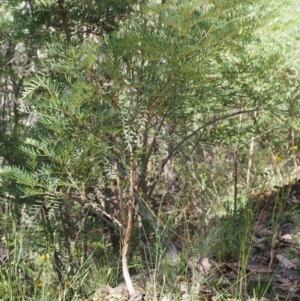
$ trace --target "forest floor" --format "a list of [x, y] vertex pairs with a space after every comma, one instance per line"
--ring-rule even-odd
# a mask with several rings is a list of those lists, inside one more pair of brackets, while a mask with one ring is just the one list
[[[247, 215], [252, 215], [253, 219], [248, 229], [247, 241], [243, 244], [235, 245], [239, 250], [237, 257], [218, 256], [214, 253], [204, 257], [193, 257], [183, 259], [187, 268], [185, 273], [180, 273], [178, 268], [167, 272], [166, 268], [143, 271], [133, 277], [136, 288], [140, 293], [139, 300], [159, 300], [163, 301], [196, 300], [216, 301], [221, 300], [252, 300], [290, 300], [295, 301], [300, 300], [300, 214], [300, 180], [295, 179], [286, 185], [254, 195], [252, 205], [243, 209], [244, 215], [243, 219], [247, 219]], [[126, 286], [123, 281], [116, 287], [104, 286], [99, 288], [89, 300], [128, 300]], [[232, 227], [239, 227], [239, 222]], [[172, 273], [171, 282], [168, 281]]]

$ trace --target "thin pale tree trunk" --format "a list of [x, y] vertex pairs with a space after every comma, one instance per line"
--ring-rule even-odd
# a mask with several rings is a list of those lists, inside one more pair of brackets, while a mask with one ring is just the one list
[[134, 162], [135, 158], [134, 159], [135, 154], [133, 149], [131, 153], [130, 168], [130, 193], [128, 205], [127, 224], [126, 228], [123, 235], [122, 246], [122, 262], [123, 276], [130, 296], [135, 296], [136, 292], [134, 288], [132, 280], [130, 276], [128, 265], [128, 253], [130, 245], [130, 241], [133, 227], [133, 217], [134, 211], [133, 213], [134, 207], [133, 209], [134, 201], [134, 184], [135, 172], [134, 170], [135, 166]]
[[254, 135], [251, 139], [249, 151], [249, 157], [247, 173], [247, 177], [246, 181], [247, 185], [247, 189], [251, 188], [250, 187], [251, 181], [251, 174], [252, 164], [254, 152], [254, 148], [255, 140]]
[[[253, 159], [254, 153], [255, 141], [255, 137], [253, 136], [252, 135], [249, 150], [249, 157], [247, 173], [246, 183], [247, 185], [247, 190], [251, 189], [250, 188], [251, 182], [251, 172]], [[256, 125], [258, 115], [258, 113], [256, 110], [253, 114], [254, 124], [255, 127]]]

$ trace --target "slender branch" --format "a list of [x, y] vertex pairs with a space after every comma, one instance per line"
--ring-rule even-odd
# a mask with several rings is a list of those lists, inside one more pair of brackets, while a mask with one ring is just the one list
[[89, 206], [94, 209], [93, 212], [96, 216], [101, 218], [101, 219], [105, 218], [103, 216], [99, 215], [98, 211], [103, 215], [109, 218], [114, 224], [120, 226], [118, 227], [122, 228], [122, 223], [116, 219], [116, 218], [109, 214], [104, 210], [92, 202], [88, 200], [88, 199], [86, 196], [85, 191], [79, 188], [77, 184], [77, 183], [73, 177], [71, 172], [70, 172], [66, 166], [65, 165], [66, 171], [67, 173], [70, 181], [79, 193], [79, 196], [76, 198], [74, 198], [82, 207], [87, 206]]
[[[149, 150], [147, 154], [146, 161], [148, 165], [148, 162], [151, 156], [152, 152], [154, 148], [154, 146], [156, 142], [156, 138], [154, 137], [154, 138], [150, 146]], [[163, 117], [156, 132], [157, 134], [155, 135], [154, 136], [156, 136], [159, 132], [161, 129], [164, 123], [165, 117]]]
[[236, 149], [234, 151], [234, 216], [238, 215], [237, 214], [238, 190], [238, 147], [236, 147]]
[[66, 35], [66, 39], [69, 44], [71, 41], [71, 36], [68, 23], [68, 19], [67, 14], [65, 10], [64, 4], [64, 0], [58, 0], [58, 3], [61, 16], [62, 20], [63, 29], [64, 29]]
[[175, 80], [177, 76], [180, 72], [180, 70], [175, 70], [175, 73], [170, 77], [169, 81], [161, 92], [157, 97], [150, 107], [148, 109], [151, 114], [159, 105], [165, 94], [175, 81]]
[[240, 111], [236, 111], [223, 116], [217, 117], [210, 121], [202, 125], [195, 130], [191, 133], [185, 137], [170, 151], [168, 156], [164, 159], [161, 169], [161, 171], [174, 153], [181, 145], [192, 137], [194, 136], [200, 131], [208, 126], [209, 126], [220, 121], [230, 118], [234, 116], [246, 113], [254, 112], [263, 109], [256, 108], [254, 109], [244, 110]]
[[87, 199], [85, 200], [83, 200], [81, 196], [71, 196], [75, 201], [83, 207], [87, 207], [93, 215], [107, 223], [110, 226], [114, 228], [118, 229], [119, 226], [122, 230], [122, 226], [123, 227], [121, 222], [112, 215], [109, 214], [104, 210], [98, 206], [98, 205]]
[[120, 219], [122, 224], [124, 223], [125, 219], [125, 215], [124, 204], [122, 195], [121, 182], [120, 177], [120, 173], [118, 167], [118, 163], [116, 162], [115, 161], [114, 165], [116, 177], [118, 193], [119, 206], [120, 212]]
[[[234, 176], [234, 200], [234, 216], [236, 216], [238, 207], [238, 181], [239, 177], [238, 172], [238, 159], [239, 151], [238, 153], [239, 147], [239, 140], [238, 138], [234, 151]], [[240, 132], [243, 121], [243, 116], [241, 113], [239, 116], [239, 120], [238, 133], [237, 137], [240, 137]], [[241, 105], [240, 110], [243, 110], [243, 106], [242, 107]], [[253, 113], [257, 113], [257, 111], [256, 111]]]
[[188, 154], [189, 159], [195, 150], [197, 146], [200, 142], [200, 141], [204, 134], [204, 130], [199, 136], [192, 149], [189, 155]]
[[[247, 176], [246, 180], [247, 188], [248, 190], [250, 188], [251, 174], [252, 164], [254, 153], [255, 137], [253, 136], [252, 135], [251, 139], [249, 151], [249, 158], [248, 163]], [[254, 127], [257, 127], [257, 123], [258, 113], [256, 112], [254, 112], [253, 117], [254, 123]]]
[[[140, 187], [142, 187], [143, 194], [145, 194], [144, 197], [146, 196], [146, 184], [147, 168], [149, 161], [154, 149], [154, 147], [156, 143], [156, 137], [160, 131], [164, 123], [165, 117], [163, 117], [160, 122], [157, 130], [151, 143], [147, 153], [143, 154], [141, 160], [142, 166], [141, 170]], [[146, 149], [148, 141], [148, 131], [147, 133], [147, 137], [144, 137], [143, 147]]]
[[254, 147], [255, 139], [253, 135], [251, 138], [251, 139], [249, 151], [248, 170], [247, 168], [247, 180], [246, 178], [247, 189], [251, 188], [250, 187], [251, 175], [252, 164], [254, 153]]
[[[220, 121], [225, 120], [234, 116], [246, 113], [254, 112], [260, 110], [264, 110], [259, 108], [254, 108], [256, 109], [242, 110], [236, 111], [225, 115], [223, 116], [217, 117], [205, 123], [192, 132], [188, 135], [183, 138], [178, 144], [171, 149], [168, 155], [163, 161], [161, 166], [160, 173], [162, 172], [165, 166], [170, 159], [173, 155], [179, 148], [181, 145], [194, 136], [199, 132], [205, 128], [211, 125]], [[157, 180], [152, 183], [152, 184], [149, 189], [147, 197], [151, 197], [152, 194], [156, 186], [157, 182]]]
[[142, 149], [143, 150], [142, 153], [140, 163], [141, 161], [141, 169], [139, 181], [139, 186], [144, 194], [146, 190], [146, 185], [147, 167], [148, 163], [146, 150], [148, 145], [149, 131], [148, 127], [150, 119], [150, 115], [148, 113], [147, 124], [143, 134]]
[[[51, 244], [54, 245], [56, 244], [53, 227], [52, 228], [51, 223], [49, 219], [48, 212], [49, 211], [46, 207], [44, 203], [42, 206], [41, 214], [42, 212], [42, 217], [45, 221], [48, 229], [47, 228], [48, 231], [45, 230], [45, 234], [47, 237], [47, 231], [50, 235]], [[57, 274], [58, 278], [61, 283], [62, 279], [62, 263], [59, 257], [58, 253], [57, 248], [54, 248], [54, 259], [55, 265], [54, 263], [54, 268]]]

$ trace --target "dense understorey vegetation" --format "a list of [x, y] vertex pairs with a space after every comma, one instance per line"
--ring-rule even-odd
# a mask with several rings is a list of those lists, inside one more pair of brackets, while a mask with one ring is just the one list
[[[298, 6], [292, 2], [255, 0], [192, 1], [126, 1], [16, 0], [0, 4], [1, 39], [0, 60], [1, 67], [0, 106], [0, 223], [1, 229], [0, 256], [1, 260], [0, 289], [1, 300], [136, 300], [205, 300], [263, 298], [278, 296], [273, 279], [280, 276], [280, 264], [290, 272], [293, 256], [289, 247], [278, 241], [290, 222], [293, 229], [299, 225], [297, 180], [285, 186], [292, 179], [297, 178], [299, 159], [299, 35]], [[251, 278], [254, 261], [267, 268], [268, 278]], [[263, 247], [257, 242], [260, 230], [269, 230], [268, 238]], [[267, 249], [269, 253], [267, 265], [259, 254]], [[297, 273], [297, 263], [293, 262], [293, 272]], [[293, 236], [292, 242], [299, 245]]]

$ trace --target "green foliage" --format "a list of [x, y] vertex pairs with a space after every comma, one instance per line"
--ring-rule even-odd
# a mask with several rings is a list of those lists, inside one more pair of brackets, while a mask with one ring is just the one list
[[[6, 166], [0, 171], [3, 182], [2, 191], [15, 196], [15, 204], [23, 204], [34, 232], [38, 237], [36, 245], [45, 253], [51, 254], [52, 268], [59, 284], [78, 275], [87, 276], [82, 264], [90, 257], [93, 262], [93, 248], [99, 244], [100, 264], [106, 266], [108, 261], [114, 260], [114, 269], [119, 269], [120, 236], [126, 223], [125, 215], [130, 198], [129, 191], [133, 185], [136, 204], [135, 213], [139, 218], [134, 221], [135, 246], [132, 250], [132, 258], [142, 258], [138, 253], [141, 240], [146, 240], [140, 225], [147, 225], [146, 234], [156, 233], [156, 238], [147, 240], [150, 250], [161, 244], [159, 253], [168, 246], [168, 230], [172, 230], [183, 239], [182, 247], [188, 246], [199, 229], [194, 225], [197, 219], [205, 224], [217, 209], [220, 213], [224, 200], [234, 203], [236, 217], [225, 221], [220, 220], [216, 231], [221, 239], [229, 235], [227, 240], [216, 242], [222, 256], [248, 256], [241, 252], [247, 249], [247, 231], [250, 225], [237, 210], [237, 202], [243, 199], [256, 174], [268, 166], [274, 167], [275, 157], [285, 155], [296, 160], [296, 154], [291, 152], [291, 147], [299, 143], [299, 123], [295, 117], [299, 115], [299, 81], [297, 74], [299, 66], [291, 63], [296, 52], [282, 53], [290, 41], [286, 35], [282, 44], [272, 38], [270, 32], [277, 32], [271, 8], [263, 1], [226, 0], [201, 3], [197, 1], [168, 1], [161, 5], [155, 3], [144, 5], [133, 11], [135, 1], [111, 1], [81, 2], [75, 5], [72, 1], [42, 1], [31, 7], [27, 1], [22, 9], [20, 1], [11, 2], [10, 9], [12, 18], [6, 21], [8, 41], [12, 45], [19, 44], [33, 66], [32, 73], [11, 73], [15, 77], [25, 79], [16, 122], [15, 135], [20, 139], [13, 156], [19, 155], [21, 159], [8, 160], [11, 147], [8, 142], [1, 142], [1, 154], [6, 160]], [[23, 127], [20, 116], [28, 116], [32, 120]], [[290, 171], [295, 167], [289, 158], [284, 170]], [[239, 233], [228, 232], [228, 224], [234, 230], [241, 225]], [[113, 249], [115, 256], [106, 257], [108, 247]], [[189, 213], [190, 204], [199, 209]], [[22, 65], [26, 58], [19, 60], [15, 65]], [[240, 246], [239, 252], [235, 253], [236, 246]], [[155, 202], [161, 202], [158, 210]], [[168, 201], [165, 195], [172, 195]]]
[[132, 8], [136, 1], [132, 0], [120, 1], [113, 0], [101, 1], [95, 1], [92, 3], [89, 1], [83, 0], [75, 4], [71, 1], [54, 0], [46, 1], [37, 1], [23, 2], [19, 0], [12, 1], [8, 4], [3, 4], [4, 8], [11, 12], [11, 21], [14, 25], [13, 37], [24, 40], [24, 35], [30, 38], [31, 42], [38, 43], [49, 42], [55, 39], [59, 39], [64, 36], [68, 40], [72, 37], [81, 42], [88, 37], [101, 37], [118, 29], [120, 22], [128, 17], [133, 10]]

